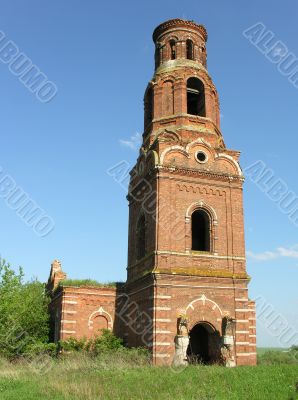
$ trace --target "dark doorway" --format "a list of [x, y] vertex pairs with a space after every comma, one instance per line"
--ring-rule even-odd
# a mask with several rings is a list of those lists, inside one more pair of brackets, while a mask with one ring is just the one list
[[219, 334], [212, 326], [207, 323], [201, 322], [203, 323], [199, 323], [193, 327], [189, 334], [189, 345], [187, 351], [187, 355], [190, 363], [195, 364], [201, 363], [206, 365], [215, 363], [219, 360], [220, 338]]

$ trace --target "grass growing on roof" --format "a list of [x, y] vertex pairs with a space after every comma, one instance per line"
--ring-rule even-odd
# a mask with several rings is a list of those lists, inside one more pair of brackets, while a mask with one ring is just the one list
[[80, 287], [89, 287], [87, 286], [93, 287], [112, 288], [116, 288], [118, 284], [122, 284], [118, 282], [108, 282], [104, 283], [89, 279], [67, 279], [59, 282], [59, 286], [63, 286]]

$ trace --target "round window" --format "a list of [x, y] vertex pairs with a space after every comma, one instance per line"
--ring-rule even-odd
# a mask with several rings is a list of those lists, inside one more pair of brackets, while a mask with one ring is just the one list
[[198, 162], [203, 163], [207, 162], [207, 156], [204, 152], [200, 151], [199, 150], [196, 154], [196, 158]]

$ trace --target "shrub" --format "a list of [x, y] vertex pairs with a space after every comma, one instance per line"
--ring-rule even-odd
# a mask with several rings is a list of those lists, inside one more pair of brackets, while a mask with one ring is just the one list
[[54, 343], [49, 343], [38, 342], [27, 345], [22, 356], [31, 358], [37, 356], [43, 355], [47, 355], [53, 357], [57, 356], [58, 350], [58, 346]]
[[88, 342], [86, 338], [78, 339], [71, 337], [70, 338], [64, 341], [60, 341], [59, 343], [59, 347], [61, 351], [70, 352], [80, 352], [84, 350], [85, 350], [88, 345]]
[[124, 348], [123, 341], [107, 329], [102, 329], [102, 333], [101, 335], [91, 339], [81, 338], [83, 339], [70, 338], [67, 340], [58, 342], [62, 351], [71, 352], [79, 352], [84, 351], [89, 353], [93, 355], [97, 355], [102, 352], [121, 349], [119, 348]]
[[24, 283], [24, 277], [23, 270], [20, 268], [15, 272], [5, 260], [0, 259], [0, 355], [12, 358], [20, 356], [24, 354], [37, 343], [44, 344], [48, 342], [49, 328], [49, 322], [48, 307], [49, 299], [46, 294], [44, 285], [36, 280]]
[[114, 350], [118, 350], [124, 348], [123, 341], [108, 330], [107, 329], [103, 329], [101, 335], [96, 337], [96, 338], [90, 340], [88, 344], [89, 346], [90, 351], [95, 355], [96, 355], [102, 352]]
[[148, 350], [143, 348], [128, 348], [123, 345], [123, 341], [107, 329], [103, 329], [101, 335], [88, 340], [86, 338], [82, 339], [70, 338], [68, 340], [59, 342], [60, 350], [62, 354], [62, 358], [67, 358], [72, 357], [76, 354], [85, 355], [98, 360], [102, 367], [105, 365], [110, 366], [119, 363], [132, 366], [143, 365], [148, 365], [150, 359]]

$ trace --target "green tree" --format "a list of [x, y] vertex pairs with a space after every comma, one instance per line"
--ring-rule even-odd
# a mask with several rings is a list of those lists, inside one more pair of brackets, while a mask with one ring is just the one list
[[36, 280], [28, 282], [24, 282], [24, 274], [21, 267], [16, 271], [4, 260], [0, 259], [0, 354], [10, 357], [14, 357], [29, 353], [33, 349], [40, 348], [48, 342], [49, 327], [48, 306], [48, 298], [46, 294], [44, 285]]

